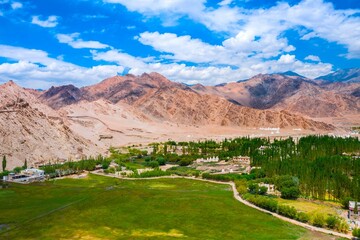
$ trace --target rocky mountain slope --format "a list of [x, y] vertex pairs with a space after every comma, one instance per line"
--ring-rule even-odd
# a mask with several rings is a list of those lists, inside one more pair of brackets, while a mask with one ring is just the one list
[[316, 80], [320, 80], [324, 81], [324, 83], [342, 82], [349, 83], [353, 83], [357, 82], [358, 84], [360, 81], [360, 68], [352, 68], [348, 69], [344, 69], [336, 71], [327, 75], [316, 78]]
[[[263, 111], [241, 106], [228, 101], [225, 98], [214, 95], [206, 94], [199, 94], [192, 89], [184, 85], [172, 82], [156, 72], [139, 76], [129, 75], [122, 77], [118, 76], [107, 79], [95, 85], [79, 89], [82, 93], [82, 98], [91, 101], [101, 99], [106, 99], [114, 104], [123, 103], [128, 104], [136, 109], [141, 111], [149, 116], [155, 121], [167, 121], [181, 124], [202, 125], [236, 126], [243, 127], [275, 127], [288, 128], [299, 127], [304, 129], [323, 130], [328, 130], [332, 128], [331, 126], [288, 113], [284, 111]], [[60, 99], [57, 101], [66, 104], [67, 100], [63, 100], [59, 94]], [[46, 92], [41, 96], [46, 96]]]
[[323, 85], [319, 82], [314, 81], [294, 74], [290, 75], [280, 74], [260, 74], [246, 81], [231, 83], [219, 86], [211, 87], [196, 85], [192, 87], [195, 91], [203, 94], [205, 93], [214, 94], [225, 97], [230, 101], [237, 103], [241, 105], [259, 109], [267, 109], [286, 110], [290, 112], [305, 115], [309, 117], [330, 117], [343, 116], [347, 114], [360, 114], [360, 100], [357, 95], [359, 88], [355, 83], [340, 83]]
[[62, 117], [55, 111], [42, 103], [31, 93], [10, 81], [0, 86], [0, 155], [6, 155], [8, 160], [8, 168], [11, 169], [15, 166], [22, 166], [26, 158], [30, 166], [37, 162], [50, 161], [55, 161], [58, 159], [71, 159], [80, 158], [86, 155], [93, 155], [97, 153], [101, 153], [101, 149], [97, 148], [93, 143], [87, 140], [71, 131]]

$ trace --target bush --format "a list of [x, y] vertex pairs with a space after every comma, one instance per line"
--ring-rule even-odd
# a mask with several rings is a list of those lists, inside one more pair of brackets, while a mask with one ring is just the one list
[[244, 198], [248, 201], [261, 208], [268, 210], [272, 212], [276, 212], [278, 207], [278, 203], [276, 200], [263, 196], [247, 194], [244, 194]]
[[241, 179], [252, 180], [255, 176], [256, 175], [248, 174], [238, 174], [234, 173], [224, 174], [215, 174], [203, 173], [202, 176], [203, 178], [208, 179], [219, 181], [233, 181]]
[[290, 187], [286, 187], [281, 189], [281, 198], [288, 199], [297, 199], [300, 195], [300, 191], [298, 187], [299, 186], [294, 186]]
[[156, 157], [156, 161], [160, 164], [158, 165], [165, 165], [166, 164], [166, 160], [162, 157], [158, 157], [157, 159]]
[[163, 171], [159, 169], [153, 169], [155, 170], [151, 171], [144, 172], [140, 174], [135, 174], [131, 175], [131, 177], [138, 178], [146, 178], [162, 176], [167, 176], [171, 175], [171, 173], [166, 171]]
[[338, 218], [332, 215], [331, 215], [327, 217], [326, 222], [326, 226], [331, 229], [334, 229], [338, 223], [339, 222]]
[[155, 168], [159, 167], [159, 163], [156, 161], [151, 161], [148, 163], [148, 167], [149, 166], [153, 168]]
[[106, 169], [105, 168], [104, 173], [109, 174], [114, 174], [115, 172], [115, 168], [111, 167], [111, 168]]
[[181, 176], [193, 176], [197, 177], [199, 176], [201, 171], [197, 170], [196, 169], [182, 166], [176, 166], [178, 167], [173, 167], [167, 170], [169, 172], [172, 174], [178, 175]]
[[341, 200], [341, 203], [343, 208], [348, 210], [349, 208], [349, 201], [350, 201], [354, 200], [350, 197], [345, 197], [345, 198]]
[[279, 214], [292, 219], [296, 219], [297, 215], [297, 210], [292, 206], [283, 205], [279, 205], [278, 208], [278, 212]]
[[310, 218], [308, 214], [304, 212], [298, 212], [296, 217], [296, 221], [297, 220], [301, 222], [305, 223], [309, 222]]
[[110, 161], [103, 161], [102, 164], [102, 169], [108, 169], [108, 168], [110, 165]]
[[258, 190], [258, 194], [261, 195], [265, 195], [267, 192], [268, 188], [264, 186], [260, 186]]
[[247, 193], [248, 189], [247, 191], [247, 181], [245, 179], [241, 179], [239, 180], [235, 180], [235, 184], [238, 192], [241, 196], [242, 195], [246, 193]]
[[311, 220], [311, 224], [317, 227], [324, 227], [326, 223], [325, 216], [322, 214], [318, 213], [316, 214], [315, 214]]
[[360, 229], [359, 228], [355, 228], [352, 232], [352, 235], [355, 237], [359, 237], [360, 239]]

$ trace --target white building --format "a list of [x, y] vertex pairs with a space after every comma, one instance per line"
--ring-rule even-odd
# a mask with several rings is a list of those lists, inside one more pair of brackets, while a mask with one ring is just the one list
[[219, 157], [217, 156], [215, 157], [209, 157], [206, 159], [201, 158], [196, 160], [196, 163], [208, 163], [215, 162], [219, 162]]

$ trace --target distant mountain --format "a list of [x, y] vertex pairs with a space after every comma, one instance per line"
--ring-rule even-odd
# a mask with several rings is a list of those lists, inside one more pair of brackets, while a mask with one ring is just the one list
[[[266, 126], [286, 128], [299, 127], [303, 129], [319, 129], [324, 130], [333, 128], [331, 126], [282, 111], [260, 110], [242, 106], [239, 102], [233, 99], [226, 99], [214, 93], [199, 94], [195, 89], [201, 90], [206, 92], [209, 88], [198, 84], [193, 86], [194, 89], [179, 83], [172, 82], [163, 76], [157, 73], [145, 73], [140, 76], [129, 75], [123, 76], [117, 76], [106, 79], [97, 84], [80, 89], [82, 99], [89, 101], [93, 101], [101, 99], [107, 100], [114, 104], [128, 104], [136, 110], [140, 111], [156, 121], [164, 122], [164, 121], [181, 124], [202, 125], [234, 126], [249, 127], [257, 127]], [[54, 102], [64, 104], [68, 103], [68, 94], [58, 94], [64, 92], [52, 90], [48, 92], [55, 92], [56, 94], [44, 93], [41, 97], [48, 96], [49, 104], [51, 107]], [[46, 98], [41, 99], [46, 102]]]
[[349, 83], [360, 82], [360, 68], [352, 68], [348, 69], [345, 69], [334, 72], [327, 75], [316, 78], [316, 80], [323, 80], [327, 82], [340, 82]]
[[291, 76], [305, 78], [305, 77], [295, 72], [291, 71], [286, 71], [288, 72], [278, 73], [280, 75]]
[[356, 114], [360, 113], [360, 99], [357, 97], [359, 93], [358, 90], [354, 84], [348, 84], [344, 87], [344, 83], [339, 83], [335, 86], [329, 85], [322, 85], [315, 81], [301, 77], [295, 76], [290, 76], [283, 74], [259, 74], [244, 82], [237, 82], [229, 83], [223, 86], [211, 87], [193, 88], [193, 90], [203, 94], [215, 94], [223, 97], [232, 102], [236, 102], [241, 105], [259, 109], [268, 109], [287, 110], [287, 111], [305, 115], [311, 117], [327, 117], [342, 116], [345, 114]]
[[58, 109], [66, 105], [72, 104], [77, 102], [81, 100], [83, 97], [82, 98], [82, 93], [80, 89], [72, 85], [66, 85], [57, 87], [52, 86], [49, 90], [43, 92], [39, 95], [39, 99], [45, 101], [48, 105], [54, 109]]

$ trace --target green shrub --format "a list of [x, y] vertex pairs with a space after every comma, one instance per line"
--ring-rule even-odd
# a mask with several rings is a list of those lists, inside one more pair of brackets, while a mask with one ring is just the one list
[[297, 199], [300, 195], [300, 191], [298, 186], [293, 186], [291, 187], [283, 187], [281, 190], [281, 198], [288, 199]]
[[279, 205], [278, 208], [278, 212], [279, 214], [292, 219], [296, 219], [297, 215], [297, 210], [292, 206], [283, 205]]
[[146, 178], [162, 176], [167, 176], [171, 175], [171, 173], [166, 171], [163, 171], [159, 169], [153, 169], [155, 170], [139, 173], [141, 174], [135, 174], [131, 175], [131, 177], [138, 178]]
[[317, 227], [324, 227], [326, 224], [326, 220], [324, 215], [319, 213], [318, 213], [314, 215], [311, 220], [311, 224]]
[[303, 212], [298, 212], [296, 216], [296, 220], [300, 221], [301, 222], [305, 223], [309, 222], [310, 218], [310, 217], [307, 213]]
[[354, 200], [350, 197], [345, 197], [345, 198], [341, 200], [342, 207], [345, 209], [349, 209], [349, 201], [350, 201]]
[[352, 235], [355, 237], [359, 237], [360, 239], [360, 229], [359, 228], [355, 228], [352, 232]]
[[326, 218], [326, 226], [331, 229], [335, 229], [335, 228], [338, 223], [339, 222], [340, 222], [338, 218], [336, 216], [330, 215]]
[[244, 196], [243, 197], [248, 201], [261, 208], [268, 210], [272, 212], [276, 212], [278, 207], [278, 202], [275, 200], [268, 197], [256, 195], [248, 194], [244, 194]]
[[247, 193], [248, 189], [247, 188], [247, 183], [246, 179], [238, 179], [240, 180], [235, 180], [235, 182], [236, 188], [238, 192], [241, 195], [245, 195], [243, 194]]
[[159, 167], [159, 163], [156, 161], [151, 161], [148, 163], [148, 167], [149, 166], [153, 168], [155, 168]]

